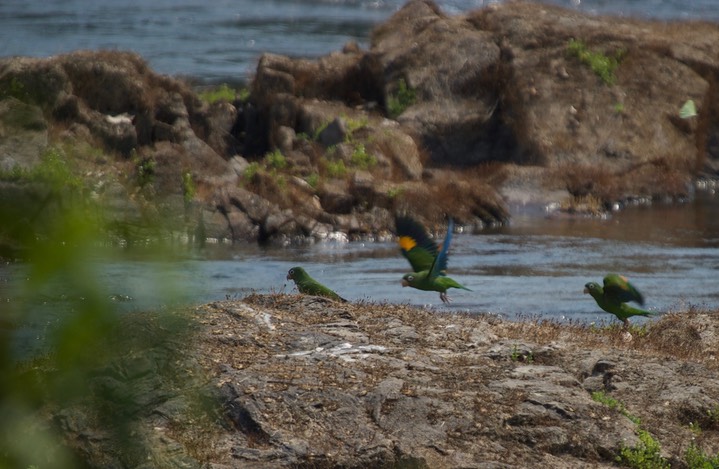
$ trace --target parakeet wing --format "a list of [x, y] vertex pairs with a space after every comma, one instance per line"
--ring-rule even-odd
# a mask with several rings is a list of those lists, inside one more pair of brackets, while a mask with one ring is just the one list
[[604, 295], [620, 303], [634, 301], [642, 305], [644, 304], [644, 299], [642, 294], [623, 276], [616, 274], [609, 274], [604, 277]]
[[411, 264], [413, 271], [419, 272], [431, 269], [439, 250], [437, 245], [428, 235], [425, 229], [419, 222], [408, 216], [398, 216], [395, 219], [398, 240], [402, 254]]
[[448, 255], [448, 251], [451, 241], [454, 224], [452, 219], [450, 217], [448, 224], [447, 232], [440, 252], [435, 258], [434, 262], [430, 270], [430, 278], [433, 278], [439, 275], [443, 275], [447, 268]]

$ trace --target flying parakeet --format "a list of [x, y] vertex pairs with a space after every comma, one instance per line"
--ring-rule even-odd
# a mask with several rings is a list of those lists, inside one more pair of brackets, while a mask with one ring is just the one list
[[341, 297], [336, 293], [315, 280], [301, 267], [293, 267], [288, 271], [287, 280], [293, 279], [300, 293], [310, 295], [326, 297], [336, 301], [347, 302], [347, 300]]
[[626, 328], [629, 324], [628, 318], [632, 316], [650, 316], [654, 314], [648, 311], [630, 306], [625, 303], [633, 301], [643, 306], [644, 299], [641, 293], [623, 276], [613, 273], [605, 276], [603, 280], [604, 287], [595, 282], [590, 282], [585, 285], [584, 292], [590, 294], [604, 311], [614, 314], [619, 319], [624, 322]]
[[402, 279], [402, 287], [408, 286], [425, 291], [436, 291], [440, 293], [440, 298], [445, 304], [450, 302], [446, 292], [450, 287], [472, 291], [446, 275], [448, 251], [451, 240], [454, 224], [452, 219], [449, 220], [447, 232], [441, 250], [438, 246], [428, 235], [424, 227], [415, 220], [407, 216], [398, 216], [395, 220], [399, 244], [403, 256], [407, 258], [414, 272], [405, 274]]

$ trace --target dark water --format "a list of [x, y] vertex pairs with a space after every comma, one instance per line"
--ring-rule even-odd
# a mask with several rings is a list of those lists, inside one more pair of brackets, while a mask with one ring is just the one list
[[[368, 46], [369, 33], [373, 26], [385, 20], [405, 3], [400, 0], [130, 0], [121, 1], [99, 0], [1, 0], [0, 5], [0, 57], [17, 55], [42, 57], [80, 49], [106, 49], [131, 50], [140, 53], [156, 71], [167, 74], [189, 76], [208, 82], [245, 80], [252, 74], [261, 53], [270, 52], [293, 56], [314, 57], [338, 50], [348, 41], [355, 41], [364, 47]], [[592, 13], [606, 13], [666, 20], [683, 19], [699, 19], [719, 21], [719, 10], [715, 0], [543, 0], [552, 3]], [[437, 4], [447, 13], [457, 13], [500, 2], [484, 0], [437, 0]]]

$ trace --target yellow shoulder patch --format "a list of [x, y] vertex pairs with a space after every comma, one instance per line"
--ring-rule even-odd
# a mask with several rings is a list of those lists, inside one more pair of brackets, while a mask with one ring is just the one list
[[417, 244], [415, 240], [411, 237], [407, 236], [400, 236], [399, 239], [399, 244], [402, 250], [404, 251], [408, 251], [415, 247]]

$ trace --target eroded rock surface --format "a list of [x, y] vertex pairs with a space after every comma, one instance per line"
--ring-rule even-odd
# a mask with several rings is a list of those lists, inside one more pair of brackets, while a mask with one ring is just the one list
[[[661, 447], [661, 455], [675, 467], [682, 467], [686, 449], [692, 444], [711, 456], [719, 450], [719, 426], [715, 417], [719, 404], [719, 369], [717, 365], [719, 318], [716, 313], [690, 312], [667, 314], [640, 333], [637, 329], [630, 341], [620, 328], [602, 328], [533, 321], [508, 322], [489, 315], [460, 314], [396, 305], [334, 303], [324, 298], [290, 295], [256, 295], [237, 301], [221, 301], [197, 307], [190, 315], [190, 336], [170, 342], [177, 348], [169, 365], [164, 344], [146, 344], [147, 352], [126, 355], [113, 367], [112, 380], [101, 372], [94, 379], [110, 391], [132, 390], [133, 411], [138, 417], [136, 433], [151, 442], [147, 461], [166, 461], [174, 467], [232, 467], [255, 468], [308, 467], [428, 467], [614, 467], [622, 449], [640, 446], [639, 429], [648, 431]], [[78, 420], [82, 413], [64, 412], [61, 420], [76, 423], [68, 432], [78, 449], [108, 464], [110, 437], [82, 439], [77, 434], [104, 435], [103, 431]], [[200, 385], [217, 406], [209, 419], [191, 413], [188, 389]], [[174, 368], [172, 384], [157, 381], [159, 372]]]

